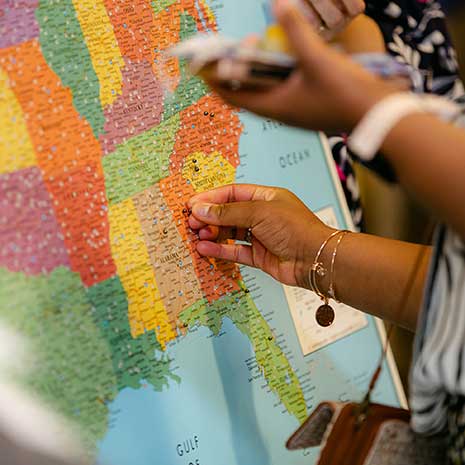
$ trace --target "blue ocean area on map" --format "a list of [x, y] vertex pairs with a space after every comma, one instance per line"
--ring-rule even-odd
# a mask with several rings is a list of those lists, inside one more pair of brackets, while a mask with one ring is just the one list
[[[149, 384], [138, 390], [124, 389], [110, 405], [110, 425], [108, 433], [99, 445], [99, 463], [113, 465], [242, 465], [246, 464], [261, 465], [311, 465], [318, 451], [288, 452], [284, 447], [287, 437], [298, 427], [298, 421], [286, 411], [275, 394], [270, 392], [263, 377], [252, 378], [249, 361], [255, 357], [249, 339], [239, 331], [229, 319], [224, 319], [220, 336], [214, 336], [206, 327], [199, 327], [168, 345], [167, 353], [174, 360], [175, 374], [181, 378], [179, 385], [173, 381], [163, 392], [155, 392]], [[283, 342], [281, 347], [299, 378], [309, 410], [323, 400], [333, 399], [344, 400], [361, 398], [380, 355], [380, 337], [374, 320], [370, 317], [368, 326], [352, 335], [307, 356], [303, 355], [282, 287], [262, 272], [242, 267], [241, 271], [246, 285], [252, 289], [251, 297], [279, 340]], [[268, 184], [289, 188], [314, 210], [332, 206], [341, 227], [347, 227], [330, 174], [320, 140], [316, 134], [292, 129], [241, 112], [240, 117], [245, 129], [240, 141], [241, 166], [237, 170], [236, 181]], [[260, 31], [266, 26], [262, 5], [259, 1], [242, 0], [212, 1], [210, 3], [215, 12], [221, 32], [228, 36], [241, 37], [253, 31]], [[376, 394], [376, 400], [399, 406], [399, 401], [389, 370], [384, 370]]]
[[[196, 463], [222, 463], [226, 464], [253, 463], [276, 463], [270, 459], [281, 460], [286, 454], [283, 447], [285, 438], [278, 433], [283, 429], [290, 431], [298, 425], [291, 416], [276, 415], [274, 406], [276, 399], [271, 395], [263, 395], [254, 383], [248, 383], [249, 373], [245, 361], [253, 356], [249, 342], [229, 320], [225, 320], [222, 335], [211, 339], [209, 329], [200, 328], [173, 345], [168, 352], [180, 367], [176, 372], [182, 379], [180, 386], [174, 383], [162, 393], [155, 392], [149, 387], [138, 390], [125, 389], [110, 407], [116, 422], [101, 445], [100, 450], [101, 463], [109, 463], [113, 465], [146, 465], [158, 463], [168, 465]], [[199, 448], [181, 456], [178, 452], [178, 444], [184, 449], [183, 444], [197, 436]], [[279, 422], [272, 438], [264, 438], [260, 432], [270, 420]]]

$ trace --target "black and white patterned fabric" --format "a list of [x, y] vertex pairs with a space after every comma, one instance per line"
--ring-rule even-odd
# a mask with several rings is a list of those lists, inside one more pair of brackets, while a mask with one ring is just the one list
[[460, 465], [464, 463], [465, 457], [465, 396], [452, 396], [449, 401], [448, 418], [448, 429], [449, 433], [448, 442], [448, 460], [450, 465]]
[[433, 434], [446, 429], [451, 397], [465, 396], [465, 247], [462, 240], [445, 226], [441, 226], [437, 232], [435, 252], [431, 267], [427, 285], [423, 311], [420, 320], [415, 345], [414, 361], [411, 372], [410, 387], [410, 405], [412, 412], [412, 426], [418, 433]]
[[[400, 62], [409, 65], [415, 73], [414, 91], [432, 93], [445, 96], [455, 100], [464, 95], [463, 86], [458, 77], [458, 68], [455, 51], [451, 44], [445, 25], [445, 17], [438, 1], [398, 0], [394, 1], [382, 0], [367, 0], [366, 14], [376, 21], [384, 36], [387, 51]], [[363, 230], [363, 214], [358, 186], [353, 169], [353, 161], [356, 157], [348, 151], [346, 135], [328, 137], [343, 188], [356, 227]], [[388, 181], [395, 181], [394, 173], [384, 161], [381, 155], [368, 165]]]

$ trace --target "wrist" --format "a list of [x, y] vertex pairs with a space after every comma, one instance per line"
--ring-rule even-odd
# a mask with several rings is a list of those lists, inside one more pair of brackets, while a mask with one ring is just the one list
[[[302, 256], [303, 257], [296, 262], [296, 282], [298, 286], [306, 289], [313, 290], [310, 281], [310, 271], [315, 261], [318, 251], [324, 242], [337, 230], [322, 224], [318, 228], [311, 232], [304, 246]], [[328, 255], [328, 250], [324, 250], [321, 256], [321, 260], [323, 263], [327, 263]], [[326, 283], [324, 278], [321, 282], [326, 289]]]
[[351, 93], [345, 106], [347, 109], [347, 122], [346, 126], [348, 131], [352, 131], [372, 108], [387, 97], [398, 92], [395, 86], [390, 85], [373, 78], [373, 82], [367, 83], [367, 86], [360, 85], [357, 90]]
[[447, 121], [453, 121], [460, 115], [462, 110], [460, 106], [443, 98], [435, 96], [421, 96], [408, 92], [396, 92], [387, 96], [370, 108], [352, 132], [350, 136], [348, 146], [359, 158], [365, 161], [369, 161], [374, 158], [390, 133], [404, 118], [412, 114], [420, 114], [429, 113], [434, 114], [442, 120]]

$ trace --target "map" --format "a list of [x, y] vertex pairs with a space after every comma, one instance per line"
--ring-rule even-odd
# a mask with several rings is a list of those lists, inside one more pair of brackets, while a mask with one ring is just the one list
[[[383, 335], [378, 322], [351, 309], [339, 311], [340, 325], [331, 333], [313, 333], [312, 298], [284, 288], [260, 271], [200, 257], [196, 251], [197, 236], [187, 226], [187, 200], [196, 193], [235, 181], [284, 186], [294, 191], [316, 212], [328, 212], [341, 228], [351, 227], [324, 140], [317, 134], [295, 130], [229, 107], [189, 73], [185, 63], [169, 56], [167, 49], [194, 34], [220, 32], [235, 38], [265, 28], [264, 0], [0, 0], [0, 319], [27, 337], [39, 362], [21, 381], [80, 429], [87, 456], [95, 463], [114, 465], [272, 465], [312, 463], [318, 451], [287, 452], [283, 443], [322, 399], [360, 399], [380, 356]], [[405, 402], [395, 368], [387, 363], [375, 399], [395, 405]]]

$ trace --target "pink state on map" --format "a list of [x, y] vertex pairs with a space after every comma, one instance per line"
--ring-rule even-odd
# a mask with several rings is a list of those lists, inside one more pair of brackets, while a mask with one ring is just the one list
[[35, 11], [38, 6], [38, 0], [0, 0], [0, 48], [5, 48], [30, 40], [39, 36], [39, 26], [35, 17]]
[[33, 275], [43, 272], [47, 273], [59, 266], [66, 266], [70, 265], [61, 229], [57, 223], [49, 194], [44, 185], [40, 168], [33, 167], [19, 171], [0, 175], [0, 235], [2, 239], [0, 243], [0, 267], [4, 267], [13, 272], [22, 272]]
[[120, 144], [132, 137], [152, 128], [161, 122], [163, 107], [163, 89], [161, 85], [156, 79], [152, 71], [151, 65], [146, 61], [134, 62], [126, 59], [126, 65], [123, 71], [123, 92], [112, 105], [107, 106], [104, 111], [105, 119], [104, 134], [100, 136], [100, 140], [104, 154], [111, 153]]

